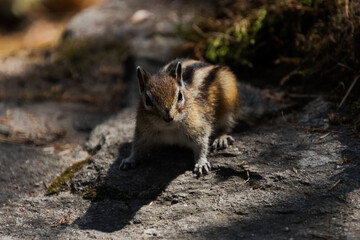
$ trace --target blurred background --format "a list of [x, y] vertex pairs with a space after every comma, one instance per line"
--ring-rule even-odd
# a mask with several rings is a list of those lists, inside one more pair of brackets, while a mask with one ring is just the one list
[[[77, 126], [59, 127], [66, 132], [75, 128], [91, 130], [101, 118], [127, 106], [134, 106], [137, 102], [137, 82], [134, 73], [135, 66], [140, 65], [151, 72], [156, 72], [160, 66], [177, 57], [188, 57], [231, 67], [241, 81], [250, 83], [268, 92], [268, 96], [281, 104], [301, 106], [314, 98], [322, 97], [332, 102], [336, 111], [330, 118], [333, 124], [350, 124], [353, 134], [358, 134], [360, 127], [360, 44], [360, 2], [352, 0], [338, 0], [334, 1], [318, 0], [211, 0], [206, 2], [199, 0], [149, 0], [145, 2], [140, 0], [0, 0], [0, 102], [6, 103], [6, 107], [0, 108], [0, 124], [12, 126], [3, 128], [3, 134], [8, 139], [19, 134], [28, 138], [31, 131], [13, 127], [16, 117], [5, 114], [11, 106], [22, 107], [22, 111], [33, 112], [37, 103], [37, 116], [43, 115], [46, 120], [49, 114], [46, 109], [55, 109], [49, 102], [60, 108], [63, 103], [81, 105], [76, 114], [94, 107], [94, 123], [84, 123], [68, 112], [64, 113]], [[60, 118], [54, 122], [61, 122], [65, 118]]]
[[56, 42], [60, 36], [66, 22], [78, 12], [93, 5], [101, 2], [103, 0], [0, 0], [0, 56], [5, 56], [14, 51], [25, 48], [35, 48]]

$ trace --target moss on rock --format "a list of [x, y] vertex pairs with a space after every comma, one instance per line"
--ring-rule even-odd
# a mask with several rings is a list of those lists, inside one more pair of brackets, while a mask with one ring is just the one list
[[83, 160], [82, 160], [73, 164], [67, 168], [65, 170], [60, 176], [55, 179], [47, 189], [47, 195], [49, 195], [54, 194], [69, 188], [69, 185], [70, 181], [75, 174], [77, 172], [87, 163], [91, 160], [92, 156], [91, 156]]

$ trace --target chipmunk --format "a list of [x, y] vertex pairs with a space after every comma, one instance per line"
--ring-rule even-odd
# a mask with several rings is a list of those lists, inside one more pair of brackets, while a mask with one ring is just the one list
[[135, 133], [130, 156], [124, 159], [120, 165], [120, 169], [126, 169], [134, 166], [140, 158], [144, 156], [147, 150], [156, 144], [173, 144], [187, 147], [193, 150], [195, 165], [194, 172], [198, 175], [208, 174], [211, 168], [207, 156], [209, 149], [209, 140], [212, 135], [215, 139], [211, 146], [217, 149], [226, 148], [234, 142], [233, 138], [228, 134], [234, 125], [239, 114], [240, 101], [236, 78], [228, 67], [214, 65], [190, 59], [176, 59], [166, 65], [155, 75], [151, 75], [140, 67], [137, 67], [137, 74], [141, 98], [138, 107], [137, 112]]

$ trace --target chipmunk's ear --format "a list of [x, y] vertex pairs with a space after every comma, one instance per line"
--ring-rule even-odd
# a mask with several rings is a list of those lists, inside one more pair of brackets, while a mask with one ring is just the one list
[[139, 66], [136, 69], [137, 73], [137, 77], [138, 77], [140, 93], [144, 92], [145, 86], [147, 82], [150, 77], [150, 74], [144, 70]]
[[178, 86], [183, 86], [182, 70], [182, 66], [181, 62], [178, 62], [175, 68], [175, 78], [177, 82], [180, 85]]

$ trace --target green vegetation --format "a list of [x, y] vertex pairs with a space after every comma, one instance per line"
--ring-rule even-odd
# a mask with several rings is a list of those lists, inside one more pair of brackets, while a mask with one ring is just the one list
[[312, 0], [299, 0], [297, 1], [303, 5], [307, 6], [311, 6], [312, 4]]
[[257, 33], [261, 28], [267, 12], [265, 9], [259, 9], [256, 13], [256, 20], [252, 23], [247, 21], [243, 21], [235, 22], [234, 26], [229, 27], [224, 33], [219, 33], [212, 36], [207, 40], [207, 46], [205, 50], [205, 54], [206, 58], [213, 62], [217, 62], [224, 63], [231, 61], [238, 62], [242, 65], [253, 67], [252, 63], [248, 60], [249, 52], [249, 46], [255, 45]]
[[[330, 1], [320, 0], [256, 0], [251, 2], [239, 0], [215, 1], [213, 8], [206, 17], [198, 18], [191, 29], [180, 28], [179, 34], [192, 43], [190, 53], [193, 57], [215, 63], [220, 63], [230, 66], [237, 72], [249, 72], [266, 74], [268, 80], [290, 91], [301, 93], [323, 94], [338, 105], [344, 99], [346, 100], [342, 108], [352, 109], [354, 128], [358, 132], [360, 119], [360, 110], [356, 106], [359, 101], [360, 83], [356, 83], [360, 67], [360, 2], [347, 0]], [[189, 51], [184, 54], [189, 56]]]
[[65, 189], [69, 188], [70, 181], [75, 174], [77, 172], [87, 163], [91, 160], [92, 156], [91, 156], [86, 159], [75, 163], [66, 169], [60, 176], [55, 179], [47, 189], [47, 194], [49, 195], [57, 193]]

